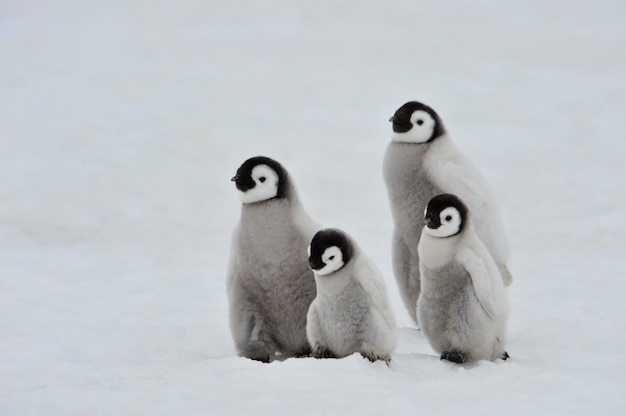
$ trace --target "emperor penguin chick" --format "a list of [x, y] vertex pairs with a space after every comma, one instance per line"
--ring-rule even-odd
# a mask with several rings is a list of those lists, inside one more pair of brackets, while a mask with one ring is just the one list
[[314, 275], [309, 267], [305, 248], [319, 227], [304, 211], [292, 180], [286, 169], [275, 160], [265, 157], [252, 157], [242, 164], [233, 178], [242, 203], [240, 222], [233, 231], [230, 263], [227, 279], [230, 328], [238, 355], [269, 363], [278, 353], [283, 357], [309, 355], [310, 349], [306, 335], [306, 316], [310, 305], [316, 294]]
[[467, 207], [457, 196], [444, 194], [431, 199], [426, 208], [424, 226], [418, 248], [421, 268], [421, 294], [417, 303], [418, 321], [421, 329], [434, 349], [441, 354], [441, 358], [457, 363], [484, 359], [491, 360], [509, 358], [504, 349], [508, 305], [505, 287], [500, 273], [492, 256], [476, 233]]
[[313, 350], [312, 355], [317, 358], [342, 358], [358, 351], [370, 361], [383, 360], [388, 364], [396, 342], [396, 323], [390, 307], [385, 285], [382, 275], [370, 260], [347, 234], [337, 229], [325, 229], [316, 233], [311, 242], [309, 249], [309, 263], [314, 272], [317, 289], [317, 295], [310, 307], [307, 317], [307, 335]]
[[454, 145], [440, 117], [430, 106], [413, 101], [402, 105], [391, 118], [393, 133], [384, 158], [383, 171], [394, 223], [392, 247], [392, 262], [395, 275], [403, 301], [412, 319], [416, 322], [416, 303], [420, 293], [419, 257], [416, 250], [423, 226], [421, 219], [414, 213], [423, 212], [429, 200], [438, 194], [449, 193], [457, 195], [465, 201], [474, 214], [476, 231], [492, 254], [501, 271], [505, 281], [510, 285], [511, 277], [505, 265], [507, 258], [507, 243], [498, 209], [489, 187], [477, 169]]

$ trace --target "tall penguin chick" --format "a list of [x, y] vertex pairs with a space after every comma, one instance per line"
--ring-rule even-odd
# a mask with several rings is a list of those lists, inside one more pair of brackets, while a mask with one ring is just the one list
[[422, 291], [417, 304], [418, 319], [420, 327], [434, 349], [441, 354], [441, 358], [457, 363], [485, 359], [491, 360], [509, 358], [504, 349], [508, 305], [505, 287], [500, 273], [490, 253], [475, 232], [468, 208], [457, 196], [444, 194], [434, 198], [428, 203], [425, 214], [424, 227], [418, 248], [420, 258]]
[[265, 157], [252, 157], [242, 164], [233, 178], [242, 203], [240, 222], [233, 231], [230, 264], [227, 279], [230, 327], [234, 342], [239, 355], [268, 363], [278, 354], [283, 357], [308, 355], [311, 351], [306, 336], [306, 316], [310, 305], [316, 294], [314, 275], [309, 267], [305, 248], [319, 227], [308, 215], [302, 207], [292, 180], [286, 169], [275, 160]]
[[510, 283], [510, 274], [505, 265], [507, 258], [507, 244], [497, 206], [488, 185], [474, 166], [453, 144], [440, 117], [430, 106], [413, 101], [402, 105], [391, 118], [393, 133], [384, 158], [383, 172], [394, 222], [392, 249], [393, 269], [403, 301], [412, 319], [416, 322], [416, 304], [420, 291], [419, 257], [416, 250], [423, 226], [421, 220], [415, 213], [422, 212], [431, 198], [445, 192], [456, 194], [463, 198], [475, 214], [474, 222], [478, 233], [500, 266], [504, 280]]
[[317, 295], [310, 307], [307, 317], [307, 335], [313, 350], [312, 355], [317, 358], [341, 358], [356, 352], [373, 362], [377, 360], [384, 360], [388, 365], [396, 342], [396, 324], [389, 303], [383, 277], [376, 267], [347, 234], [337, 229], [325, 229], [316, 233], [311, 242], [309, 249], [309, 263], [314, 272], [317, 289]]

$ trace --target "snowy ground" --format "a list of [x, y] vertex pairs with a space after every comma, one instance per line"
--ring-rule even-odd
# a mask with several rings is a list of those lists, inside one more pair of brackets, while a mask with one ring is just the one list
[[[496, 1], [301, 2], [114, 1], [109, 2], [10, 0], [0, 4], [0, 415], [73, 415], [406, 414], [623, 415], [626, 404], [626, 308], [625, 304], [626, 202], [626, 3], [619, 1]], [[294, 359], [266, 365], [236, 357], [228, 329], [224, 281], [231, 230], [240, 215], [237, 194], [229, 180], [242, 160], [257, 154], [271, 155], [291, 170], [309, 214], [324, 225], [341, 227], [353, 235], [384, 272], [399, 324], [399, 345], [390, 367], [354, 356], [341, 360]], [[430, 104], [442, 115], [458, 147], [475, 161], [498, 194], [511, 242], [514, 283], [510, 288], [509, 361], [461, 367], [441, 362], [412, 325], [400, 301], [390, 265], [391, 220], [381, 173], [382, 156], [390, 134], [388, 119], [398, 106], [414, 98]]]

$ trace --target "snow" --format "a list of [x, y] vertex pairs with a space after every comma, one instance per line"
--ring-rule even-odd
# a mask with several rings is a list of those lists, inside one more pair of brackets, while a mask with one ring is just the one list
[[[453, 414], [616, 415], [624, 413], [626, 322], [624, 256], [626, 252], [625, 182], [626, 78], [626, 4], [620, 1], [500, 1], [294, 2], [120, 1], [97, 2], [24, 0], [2, 2], [0, 13], [0, 415], [212, 414]], [[276, 158], [291, 171], [307, 211], [320, 223], [350, 232], [383, 272], [398, 322], [399, 343], [390, 367], [354, 355], [341, 360], [289, 359], [267, 365], [236, 357], [228, 329], [225, 278], [231, 231], [238, 219], [240, 202], [230, 179], [243, 159], [260, 154]], [[440, 361], [404, 311], [391, 270], [391, 219], [381, 172], [383, 153], [392, 132], [387, 120], [402, 103], [417, 98], [439, 111], [456, 145], [477, 164], [497, 194], [511, 243], [513, 284], [510, 288], [509, 361], [458, 366]]]

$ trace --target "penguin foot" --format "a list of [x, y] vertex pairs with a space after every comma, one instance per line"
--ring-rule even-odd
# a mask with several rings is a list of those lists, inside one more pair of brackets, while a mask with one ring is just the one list
[[333, 358], [337, 358], [337, 357], [330, 349], [323, 347], [319, 347], [314, 348], [310, 356], [318, 359]]
[[458, 352], [453, 351], [449, 352], [448, 351], [444, 351], [441, 355], [440, 359], [445, 360], [459, 364], [461, 364], [469, 361], [470, 360], [470, 356], [469, 355]]
[[243, 355], [244, 357], [252, 360], [259, 361], [265, 363], [269, 363], [270, 361], [270, 357], [267, 355], [251, 356]]
[[251, 342], [239, 348], [239, 356], [258, 361], [269, 363], [273, 354], [269, 350], [266, 344], [259, 342]]
[[389, 366], [391, 359], [391, 354], [378, 355], [370, 352], [361, 352], [362, 357], [367, 358], [370, 362], [374, 362], [380, 360], [384, 361], [388, 366]]
[[310, 345], [306, 344], [308, 345], [305, 346], [301, 349], [295, 352], [294, 355], [295, 358], [305, 358], [311, 356], [312, 351]]
[[510, 356], [505, 350], [500, 358], [503, 360], [506, 360], [511, 357]]

